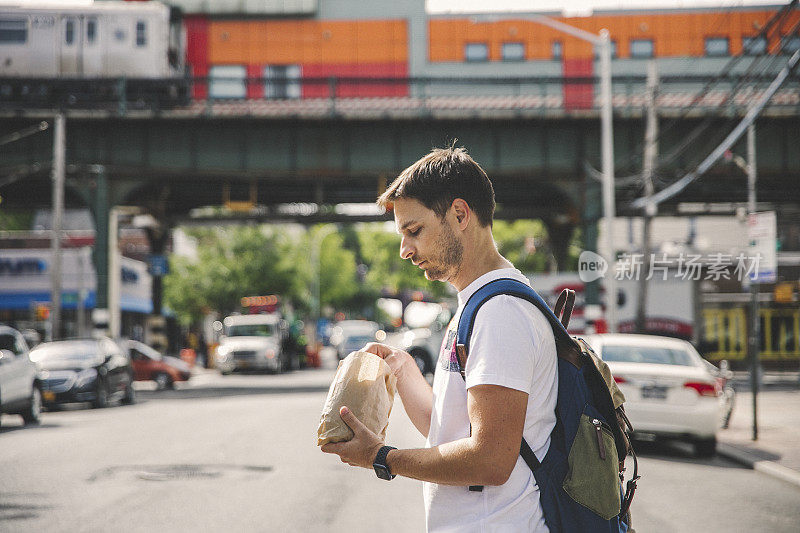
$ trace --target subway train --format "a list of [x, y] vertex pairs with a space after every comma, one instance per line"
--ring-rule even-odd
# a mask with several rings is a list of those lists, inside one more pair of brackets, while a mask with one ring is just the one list
[[28, 107], [61, 105], [70, 107], [95, 106], [104, 102], [137, 106], [156, 105], [160, 106], [179, 105], [188, 102], [189, 84], [185, 77], [185, 38], [181, 11], [156, 2], [100, 2], [91, 4], [56, 5], [22, 3], [18, 6], [0, 6], [0, 105], [21, 104]]

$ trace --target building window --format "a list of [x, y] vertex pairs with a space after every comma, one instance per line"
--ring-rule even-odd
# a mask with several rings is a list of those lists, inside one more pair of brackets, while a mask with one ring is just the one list
[[245, 85], [246, 77], [246, 67], [243, 65], [217, 65], [211, 67], [209, 71], [209, 97], [222, 99], [233, 98], [246, 98], [246, 89]]
[[468, 62], [483, 62], [488, 61], [488, 45], [485, 43], [467, 43], [465, 46], [465, 60]]
[[65, 28], [65, 44], [70, 45], [74, 44], [75, 34], [75, 25], [74, 20], [70, 19], [66, 21]]
[[502, 44], [502, 61], [525, 61], [525, 47], [524, 43], [518, 42], [507, 42]]
[[[617, 58], [617, 44], [616, 40], [610, 40], [611, 56], [612, 60]], [[595, 58], [600, 58], [600, 48], [599, 46], [595, 46]]]
[[146, 22], [141, 20], [136, 23], [136, 47], [142, 47], [146, 46], [147, 42], [146, 35]]
[[729, 40], [725, 37], [709, 37], [705, 39], [705, 56], [716, 57], [729, 56]]
[[630, 56], [633, 58], [650, 58], [654, 57], [654, 43], [652, 39], [635, 39], [630, 41]]
[[23, 44], [27, 42], [27, 37], [28, 33], [27, 22], [25, 19], [0, 19], [0, 44]]
[[97, 36], [97, 23], [96, 19], [88, 19], [86, 23], [86, 37], [87, 43], [95, 43]]
[[561, 60], [563, 56], [563, 43], [560, 41], [553, 41], [551, 44], [551, 58], [554, 60]]
[[301, 69], [300, 65], [269, 65], [264, 68], [264, 76], [265, 80], [264, 95], [267, 98], [280, 99], [297, 99], [301, 97], [301, 89], [300, 85]]
[[742, 54], [752, 56], [765, 54], [767, 49], [767, 41], [765, 37], [742, 37]]

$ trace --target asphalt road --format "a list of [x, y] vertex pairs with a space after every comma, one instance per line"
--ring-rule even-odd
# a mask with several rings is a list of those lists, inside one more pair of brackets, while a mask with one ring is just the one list
[[[40, 427], [22, 427], [20, 417], [4, 416], [0, 438], [0, 531], [237, 531], [406, 532], [425, 531], [419, 482], [398, 478], [390, 483], [378, 480], [371, 471], [348, 467], [316, 448], [316, 429], [333, 370], [329, 368], [279, 375], [234, 375], [202, 374], [179, 390], [155, 392], [149, 383], [142, 384], [137, 405], [94, 410], [80, 407], [45, 413]], [[632, 511], [637, 532], [706, 531], [796, 531], [800, 518], [800, 489], [721, 459], [699, 460], [692, 458], [687, 446], [640, 445], [642, 479]], [[386, 441], [398, 447], [422, 446], [423, 440], [414, 430], [397, 401], [391, 417]]]

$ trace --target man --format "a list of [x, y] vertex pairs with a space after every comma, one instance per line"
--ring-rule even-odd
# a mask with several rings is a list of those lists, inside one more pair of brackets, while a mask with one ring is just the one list
[[[458, 290], [459, 309], [449, 327], [442, 346], [432, 389], [408, 353], [374, 342], [364, 349], [384, 358], [397, 378], [397, 387], [405, 409], [416, 428], [427, 438], [426, 448], [400, 450], [388, 447], [344, 406], [339, 413], [355, 435], [351, 441], [324, 445], [322, 451], [337, 454], [350, 465], [373, 469], [385, 480], [398, 475], [423, 480], [427, 525], [429, 532], [546, 531], [537, 486], [531, 471], [519, 454], [523, 435], [540, 461], [545, 457], [554, 425], [557, 390], [557, 363], [554, 336], [545, 316], [528, 301], [505, 295], [495, 297], [482, 306], [476, 316], [464, 377], [460, 376], [454, 341], [459, 315], [470, 295], [488, 282], [498, 278], [527, 279], [498, 253], [491, 232], [495, 204], [493, 187], [484, 170], [461, 148], [436, 149], [402, 172], [378, 200], [379, 205], [393, 208], [397, 229], [402, 237], [399, 255], [423, 269], [427, 279], [448, 282]], [[483, 490], [470, 490], [469, 486], [483, 486]]]

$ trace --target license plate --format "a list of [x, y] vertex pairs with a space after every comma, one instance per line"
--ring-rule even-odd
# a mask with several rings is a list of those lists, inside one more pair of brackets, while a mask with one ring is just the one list
[[55, 399], [56, 394], [52, 391], [43, 391], [43, 400], [48, 402], [56, 400]]
[[641, 395], [643, 399], [647, 399], [662, 400], [666, 399], [667, 395], [667, 387], [661, 386], [643, 386], [641, 389]]

